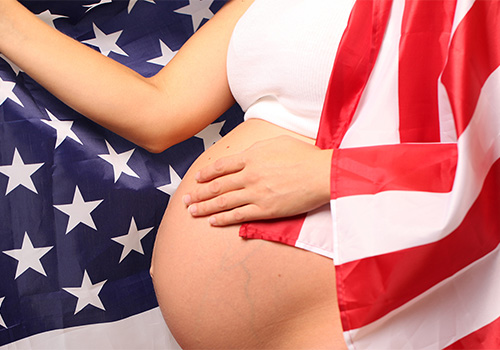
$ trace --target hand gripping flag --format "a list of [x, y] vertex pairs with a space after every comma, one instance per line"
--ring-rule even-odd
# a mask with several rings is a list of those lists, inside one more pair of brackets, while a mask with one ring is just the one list
[[[158, 309], [149, 273], [149, 268], [156, 231], [170, 196], [175, 190], [183, 175], [195, 158], [242, 119], [242, 113], [235, 107], [200, 134], [160, 154], [151, 154], [81, 116], [48, 93], [5, 57], [0, 55], [0, 349], [175, 349], [179, 348], [168, 331]], [[224, 1], [156, 1], [152, 0], [102, 1], [26, 1], [25, 5], [40, 18], [61, 31], [146, 76], [153, 75], [165, 65], [190, 35], [223, 5]]]
[[[332, 237], [339, 303], [345, 339], [350, 349], [491, 349], [500, 347], [500, 134], [500, 2], [479, 0], [381, 1], [357, 0], [338, 51], [325, 102], [317, 143], [322, 148], [334, 148], [331, 176]], [[285, 243], [303, 246], [300, 233], [308, 217], [272, 224], [273, 231], [281, 228]], [[244, 226], [246, 232], [265, 232], [267, 225], [261, 223]]]

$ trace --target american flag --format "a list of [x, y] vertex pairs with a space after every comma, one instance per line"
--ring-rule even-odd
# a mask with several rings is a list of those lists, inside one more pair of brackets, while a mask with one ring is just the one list
[[339, 301], [345, 338], [352, 349], [500, 349], [500, 136], [500, 1], [465, 0], [397, 1], [359, 1], [351, 22], [351, 32], [346, 32], [332, 76], [331, 89], [324, 112], [323, 134], [319, 141], [325, 147], [339, 146], [332, 163], [332, 211], [335, 223], [334, 235]]
[[[156, 231], [170, 197], [188, 168], [197, 156], [242, 120], [241, 109], [234, 107], [198, 135], [159, 154], [151, 154], [83, 117], [51, 95], [5, 57], [0, 56], [0, 347], [8, 349], [147, 348], [174, 349], [178, 347], [168, 331], [160, 314], [149, 274], [149, 268]], [[24, 1], [24, 5], [51, 26], [146, 76], [153, 75], [172, 58], [183, 43], [223, 5], [225, 1], [209, 0], [164, 0], [88, 1]]]

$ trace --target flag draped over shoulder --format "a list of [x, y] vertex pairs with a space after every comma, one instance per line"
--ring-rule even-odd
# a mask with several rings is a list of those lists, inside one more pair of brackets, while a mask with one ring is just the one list
[[351, 349], [491, 349], [500, 347], [500, 131], [500, 1], [473, 0], [395, 1], [357, 1], [339, 49], [326, 100], [318, 140], [319, 146], [335, 149], [332, 164], [331, 187], [331, 204], [334, 223], [334, 261], [337, 273], [338, 295], [345, 338]]
[[[200, 153], [242, 120], [242, 112], [235, 107], [198, 135], [160, 154], [153, 155], [83, 117], [51, 95], [5, 57], [0, 54], [0, 347], [8, 349], [47, 348], [56, 349], [87, 348], [150, 348], [173, 349], [178, 347], [165, 326], [157, 305], [149, 273], [153, 243], [158, 226], [169, 199], [190, 165]], [[224, 1], [208, 0], [158, 1], [152, 0], [88, 1], [25, 1], [25, 5], [40, 18], [57, 29], [146, 76], [153, 75], [172, 58], [183, 43], [223, 5]]]

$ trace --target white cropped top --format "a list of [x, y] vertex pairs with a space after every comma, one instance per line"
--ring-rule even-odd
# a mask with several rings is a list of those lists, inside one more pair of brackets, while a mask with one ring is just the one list
[[347, 24], [354, 0], [255, 0], [236, 25], [228, 48], [227, 67], [229, 84], [234, 97], [245, 113], [245, 120], [253, 118], [263, 119], [277, 125], [311, 138], [316, 138], [323, 104], [338, 45]]

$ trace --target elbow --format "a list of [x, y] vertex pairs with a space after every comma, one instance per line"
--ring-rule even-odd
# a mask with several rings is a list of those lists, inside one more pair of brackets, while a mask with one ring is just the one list
[[129, 126], [129, 134], [134, 136], [134, 140], [130, 140], [151, 153], [161, 153], [177, 143], [182, 141], [179, 137], [177, 130], [178, 126], [177, 123], [169, 122], [171, 120], [177, 120], [173, 117], [171, 112], [166, 111], [161, 108], [154, 108], [153, 102], [146, 106], [141, 107], [141, 120], [138, 125], [136, 124]]
[[140, 140], [135, 140], [135, 143], [149, 152], [157, 154], [163, 152], [172, 146], [184, 140], [184, 139], [179, 137], [179, 134], [174, 134], [169, 130], [163, 130], [158, 127], [148, 133], [143, 135]]
[[163, 152], [174, 144], [164, 141], [169, 139], [167, 134], [165, 137], [149, 137], [145, 140], [136, 142], [137, 145], [143, 148], [147, 151], [151, 153], [157, 154]]
[[164, 147], [160, 145], [154, 144], [148, 144], [146, 145], [139, 145], [147, 151], [151, 153], [157, 154], [161, 153], [167, 149], [169, 147]]

